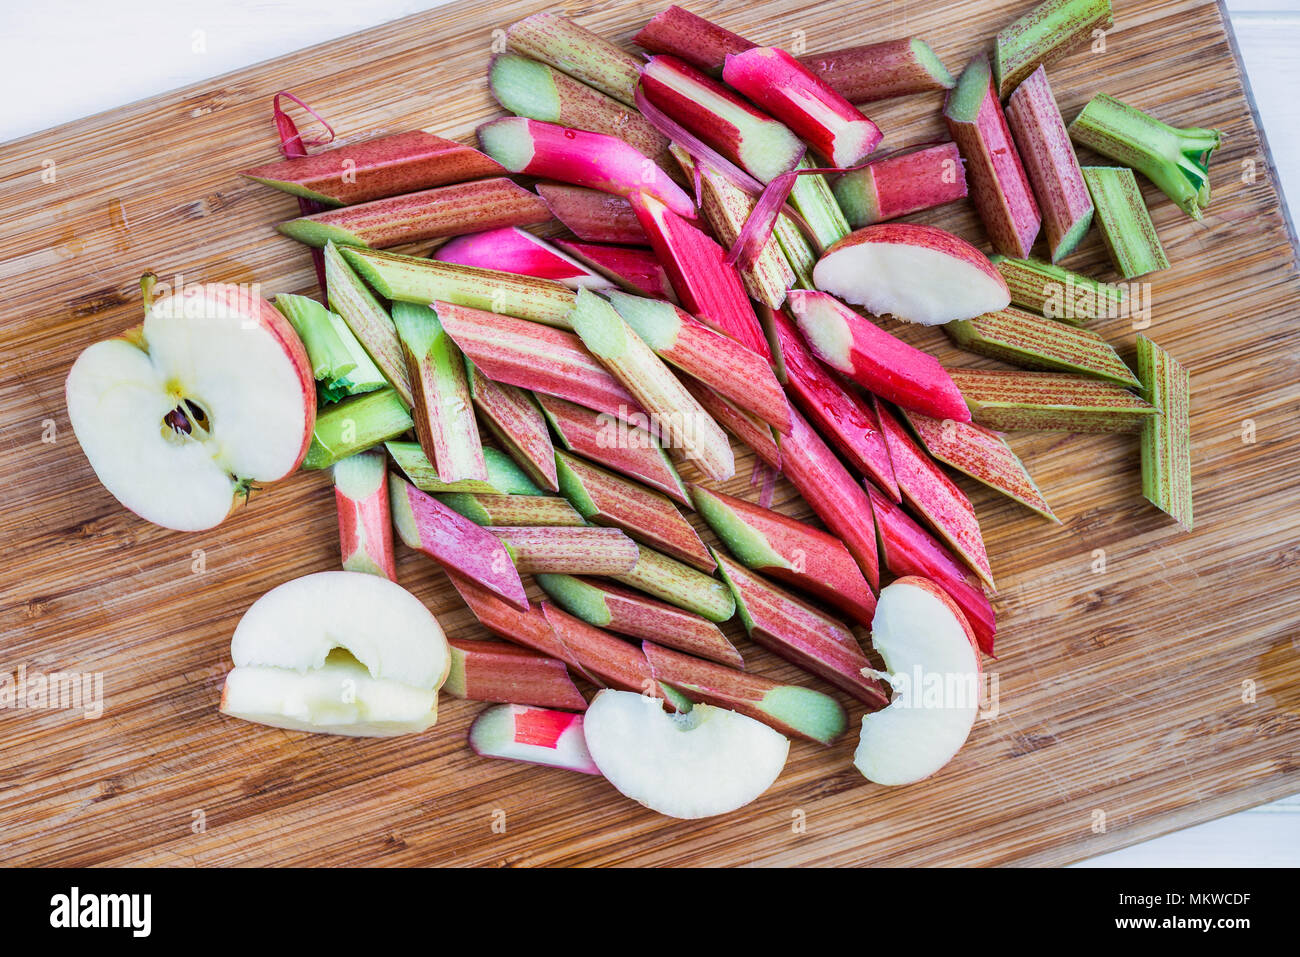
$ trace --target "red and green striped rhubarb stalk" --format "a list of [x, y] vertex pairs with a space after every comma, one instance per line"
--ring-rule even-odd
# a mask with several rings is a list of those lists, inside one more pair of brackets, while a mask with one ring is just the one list
[[585, 347], [579, 337], [569, 332], [525, 320], [438, 301], [434, 308], [445, 329], [469, 359], [488, 377], [499, 382], [556, 396], [623, 419], [636, 415], [645, 415], [645, 411], [633, 396]]
[[537, 399], [545, 415], [564, 447], [584, 458], [637, 481], [684, 505], [691, 504], [686, 489], [670, 459], [656, 436], [645, 428], [545, 394], [537, 394]]
[[394, 324], [388, 312], [348, 263], [341, 248], [329, 243], [323, 250], [327, 296], [330, 308], [339, 315], [407, 407], [413, 403], [413, 393], [401, 345]]
[[1066, 372], [1109, 380], [1127, 386], [1137, 387], [1139, 382], [1112, 347], [1097, 333], [1014, 308], [1009, 308], [972, 319], [948, 323], [943, 328], [958, 346], [968, 351], [998, 359], [1023, 368]]
[[653, 675], [643, 652], [635, 645], [614, 636], [577, 618], [551, 602], [542, 602], [540, 606], [547, 621], [556, 636], [580, 662], [585, 673], [595, 677], [595, 683], [638, 692], [656, 697], [666, 696]]
[[890, 699], [877, 680], [863, 673], [872, 671], [873, 667], [850, 630], [845, 625], [750, 571], [742, 565], [715, 551], [719, 569], [735, 597], [739, 614], [750, 638], [771, 651], [816, 675], [872, 708], [884, 707]]
[[887, 490], [896, 502], [899, 498], [899, 491], [875, 411], [861, 394], [850, 389], [809, 352], [801, 335], [784, 312], [772, 313], [772, 326], [782, 364], [787, 392], [821, 435], [828, 439], [857, 471]]
[[820, 291], [792, 290], [788, 304], [811, 351], [828, 366], [889, 401], [933, 416], [969, 421], [969, 412], [946, 370], [936, 359], [895, 337], [828, 294]]
[[543, 492], [507, 454], [495, 448], [485, 447], [483, 451], [487, 472], [487, 481], [465, 480], [454, 482], [444, 482], [418, 442], [404, 441], [386, 441], [385, 447], [393, 461], [412, 484], [419, 490], [431, 493], [468, 493], [523, 497], [541, 496]]
[[851, 103], [862, 103], [932, 91], [951, 89], [954, 84], [953, 77], [925, 41], [918, 38], [907, 38], [835, 50], [827, 53], [806, 55], [799, 58], [807, 67]]
[[513, 24], [506, 29], [506, 44], [515, 52], [543, 62], [629, 106], [633, 104], [633, 95], [639, 72], [639, 60], [629, 52], [562, 16], [550, 13], [538, 13]]
[[997, 34], [995, 41], [994, 65], [999, 96], [1005, 97], [1039, 66], [1053, 62], [1075, 49], [1091, 41], [1095, 33], [1111, 26], [1113, 22], [1110, 0], [1047, 0]]
[[971, 410], [974, 422], [1001, 431], [1129, 432], [1139, 430], [1157, 410], [1138, 396], [1116, 384], [1087, 377], [1060, 373], [964, 369], [955, 369], [950, 372]]
[[903, 499], [938, 535], [959, 558], [991, 589], [995, 587], [991, 568], [976, 513], [969, 499], [916, 443], [892, 414], [877, 400], [876, 409]]
[[478, 150], [424, 131], [413, 131], [370, 139], [244, 171], [240, 175], [276, 189], [329, 206], [349, 205], [502, 174], [504, 168]]
[[807, 592], [849, 615], [857, 622], [870, 627], [876, 604], [876, 599], [852, 556], [839, 540], [825, 532], [758, 505], [699, 486], [692, 486], [693, 501], [698, 512], [736, 558], [747, 567]]
[[476, 639], [450, 638], [451, 666], [443, 690], [457, 698], [490, 702], [512, 702], [547, 708], [560, 708], [575, 711], [585, 710], [587, 703], [571, 679], [564, 662], [506, 642]]
[[508, 117], [491, 121], [477, 128], [478, 138], [485, 152], [511, 172], [546, 178], [629, 197], [641, 192], [650, 193], [683, 217], [694, 218], [694, 206], [690, 197], [650, 159], [619, 138], [519, 117]]
[[1146, 498], [1177, 521], [1186, 531], [1193, 529], [1191, 439], [1189, 413], [1190, 391], [1190, 374], [1168, 352], [1144, 336], [1137, 336], [1137, 364], [1144, 394], [1159, 413], [1144, 424], [1141, 436], [1141, 464], [1143, 491]]
[[535, 187], [557, 220], [583, 241], [632, 245], [643, 245], [648, 241], [629, 199], [598, 190], [550, 182], [540, 182]]
[[1112, 261], [1123, 278], [1129, 279], [1167, 268], [1169, 264], [1132, 170], [1122, 167], [1084, 167], [1083, 176], [1096, 208], [1096, 219]]
[[614, 292], [609, 294], [609, 300], [620, 315], [643, 341], [661, 358], [784, 432], [789, 430], [789, 409], [783, 392], [767, 360], [740, 343], [705, 325], [671, 303], [650, 300]]
[[467, 380], [471, 396], [482, 423], [535, 483], [550, 491], [558, 491], [554, 460], [554, 448], [545, 420], [532, 395], [525, 390], [492, 381], [467, 360]]
[[385, 456], [380, 452], [363, 452], [341, 460], [332, 467], [341, 546], [342, 566], [345, 570], [379, 575], [396, 582], [396, 575]]
[[786, 51], [773, 47], [755, 47], [747, 51], [727, 56], [723, 72], [724, 81], [787, 126], [836, 167], [845, 168], [859, 164], [876, 148], [882, 137], [879, 128], [848, 101]]
[[1009, 256], [1026, 258], [1041, 227], [1041, 217], [1000, 103], [987, 56], [979, 53], [969, 64], [947, 97], [943, 114], [950, 133], [966, 160], [971, 195], [995, 249]]
[[413, 427], [409, 408], [394, 390], [387, 388], [356, 396], [326, 408], [316, 415], [311, 443], [302, 463], [302, 468], [309, 470], [325, 468], [344, 458], [405, 433]]
[[614, 283], [593, 271], [539, 237], [518, 227], [506, 227], [454, 238], [433, 252], [433, 258], [442, 262], [519, 274], [555, 281], [575, 290], [579, 288], [609, 289], [614, 287]]
[[1008, 285], [1012, 305], [1036, 312], [1045, 316], [1078, 325], [1095, 318], [1117, 317], [1125, 296], [1125, 287], [1090, 278], [1052, 264], [1033, 259], [1015, 259], [996, 254], [990, 259]]
[[469, 742], [476, 755], [564, 769], [592, 775], [601, 774], [587, 750], [582, 724], [582, 715], [519, 704], [504, 703], [485, 709], [476, 719], [469, 732]]
[[1058, 261], [1071, 253], [1087, 232], [1093, 217], [1093, 203], [1083, 178], [1075, 152], [1050, 87], [1044, 67], [1040, 66], [1015, 89], [1008, 101], [1005, 114], [1029, 180], [1041, 210], [1052, 262]]
[[671, 5], [653, 17], [633, 38], [633, 42], [650, 53], [672, 55], [704, 71], [720, 77], [727, 54], [741, 53], [755, 46], [752, 42], [706, 19], [676, 5]]
[[986, 654], [993, 656], [996, 627], [995, 615], [989, 600], [964, 566], [938, 541], [905, 513], [900, 505], [888, 501], [882, 494], [868, 483], [866, 487], [874, 513], [882, 560], [891, 573], [898, 577], [914, 575], [930, 579], [942, 588], [961, 609], [976, 636], [980, 649]]
[[971, 477], [1058, 524], [1059, 520], [1021, 461], [1001, 434], [975, 424], [935, 419], [912, 412], [904, 412], [911, 426], [930, 455], [939, 461]]
[[833, 192], [850, 225], [857, 228], [929, 209], [963, 198], [967, 195], [967, 182], [962, 158], [955, 142], [938, 145], [882, 157], [857, 170], [845, 173], [833, 183]]
[[520, 609], [528, 609], [528, 603], [523, 584], [506, 547], [497, 537], [442, 504], [397, 476], [390, 475], [390, 504], [394, 528], [399, 538], [408, 546], [429, 556], [445, 568], [461, 573], [503, 600]]
[[353, 247], [341, 247], [342, 256], [371, 287], [387, 299], [426, 305], [441, 301], [563, 327], [574, 302], [574, 292], [558, 282], [493, 270], [439, 262], [429, 259]]
[[601, 580], [563, 575], [538, 575], [538, 584], [562, 608], [592, 625], [634, 638], [643, 639], [743, 670], [744, 662], [740, 653], [713, 622], [661, 601]]
[[519, 116], [619, 138], [647, 157], [657, 157], [667, 148], [668, 140], [634, 109], [595, 89], [541, 62], [512, 54], [502, 54], [494, 58], [489, 70], [489, 89], [504, 109]]
[[430, 307], [398, 302], [393, 304], [393, 318], [401, 340], [414, 393], [413, 416], [417, 437], [444, 481], [487, 480], [487, 470], [466, 376], [465, 359]]
[[586, 522], [566, 499], [559, 496], [461, 492], [436, 495], [439, 501], [479, 525], [507, 527], [518, 526], [581, 526]]
[[699, 570], [653, 550], [642, 546], [639, 552], [638, 563], [632, 572], [615, 577], [616, 581], [632, 587], [717, 623], [726, 622], [735, 612], [734, 600], [729, 590], [723, 583]]
[[803, 686], [778, 683], [767, 678], [712, 663], [645, 641], [641, 647], [653, 673], [658, 680], [678, 689], [692, 701], [728, 708], [753, 718], [785, 734], [828, 745], [843, 733], [848, 720], [841, 705], [829, 696]]
[[[693, 527], [666, 496], [646, 488], [567, 453], [558, 452], [557, 461], [561, 492], [587, 521], [620, 529], [641, 543], [705, 571], [713, 571], [714, 563]], [[626, 574], [630, 569], [612, 574]]]
[[870, 504], [864, 491], [802, 416], [793, 409], [791, 434], [779, 438], [784, 473], [829, 531], [843, 542], [855, 559], [872, 589], [879, 587], [879, 558]]
[[1208, 164], [1210, 156], [1221, 143], [1222, 135], [1219, 130], [1199, 128], [1175, 128], [1106, 94], [1098, 94], [1069, 126], [1069, 134], [1076, 142], [1142, 173], [1193, 218], [1199, 220], [1210, 198]]
[[278, 224], [277, 230], [312, 247], [324, 247], [329, 241], [342, 245], [380, 248], [501, 227], [542, 223], [551, 219], [549, 209], [539, 197], [503, 176], [435, 188], [313, 214]]
[[571, 526], [539, 526], [489, 527], [486, 529], [504, 542], [520, 574], [562, 574], [607, 575], [625, 574], [634, 568], [638, 558], [637, 545], [619, 529], [583, 525]]
[[494, 634], [517, 644], [566, 663], [575, 673], [599, 683], [583, 669], [575, 654], [565, 645], [548, 622], [540, 604], [533, 604], [522, 610], [506, 601], [470, 577], [450, 568], [444, 568], [449, 580], [481, 625]]
[[780, 471], [781, 464], [780, 451], [773, 428], [753, 413], [741, 408], [734, 401], [723, 396], [714, 389], [689, 376], [683, 376], [682, 383], [706, 412], [719, 424], [754, 452], [758, 458], [775, 470]]
[[[675, 298], [667, 273], [649, 248], [556, 240], [554, 244], [574, 259], [624, 291], [657, 299], [670, 300]], [[589, 288], [600, 288], [593, 284]]]

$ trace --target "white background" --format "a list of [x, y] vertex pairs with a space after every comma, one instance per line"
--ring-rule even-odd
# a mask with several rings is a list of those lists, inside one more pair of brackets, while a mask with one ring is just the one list
[[[439, 5], [431, 0], [0, 0], [0, 59], [11, 82], [0, 104], [0, 143], [192, 83]], [[1300, 218], [1300, 0], [1228, 0], [1231, 19], [1294, 222]], [[1294, 866], [1300, 863], [1300, 800], [1297, 796], [1169, 835], [1088, 861], [1087, 865], [1146, 866]], [[1113, 0], [1122, 15], [1123, 5], [1141, 0]]]

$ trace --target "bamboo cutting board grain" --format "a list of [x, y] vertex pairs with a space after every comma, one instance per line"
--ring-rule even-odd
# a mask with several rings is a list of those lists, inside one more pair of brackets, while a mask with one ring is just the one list
[[[534, 0], [468, 0], [0, 147], [3, 475], [0, 672], [101, 672], [105, 710], [96, 720], [68, 710], [0, 710], [0, 856], [9, 864], [1060, 864], [1300, 790], [1300, 578], [1297, 408], [1300, 397], [1300, 285], [1276, 186], [1218, 5], [1116, 0], [1118, 29], [1051, 70], [1066, 119], [1102, 88], [1179, 125], [1220, 127], [1227, 141], [1212, 163], [1213, 199], [1201, 225], [1143, 184], [1173, 267], [1151, 278], [1149, 334], [1192, 370], [1196, 533], [1184, 536], [1143, 500], [1133, 436], [1014, 435], [1013, 442], [1064, 521], [1058, 528], [971, 484], [999, 588], [998, 715], [977, 723], [966, 749], [934, 780], [895, 791], [869, 784], [850, 765], [857, 727], [830, 750], [797, 741], [777, 786], [743, 811], [712, 821], [674, 822], [638, 807], [597, 778], [480, 759], [465, 744], [466, 727], [483, 705], [443, 698], [441, 723], [426, 735], [372, 742], [283, 732], [221, 717], [216, 710], [234, 624], [257, 595], [288, 578], [337, 566], [336, 525], [327, 475], [304, 473], [255, 496], [217, 531], [188, 536], [156, 529], [123, 510], [97, 483], [68, 426], [61, 384], [79, 349], [139, 321], [137, 277], [147, 267], [166, 279], [260, 282], [265, 293], [313, 291], [309, 255], [270, 226], [294, 214], [295, 202], [234, 175], [278, 155], [268, 107], [274, 91], [291, 88], [350, 139], [425, 126], [462, 139], [493, 112], [484, 73], [500, 28], [541, 6]], [[928, 39], [953, 72], [1030, 2], [760, 2], [691, 4], [754, 40], [817, 50], [914, 34]], [[454, 634], [483, 635], [431, 562], [404, 550], [399, 575]], [[938, 94], [870, 108], [893, 147], [942, 137]], [[567, 6], [585, 25], [624, 41], [662, 4], [618, 1]], [[903, 332], [950, 363], [977, 365], [932, 329]], [[1068, 264], [1115, 279], [1095, 232]], [[968, 204], [924, 218], [984, 242]], [[1129, 318], [1094, 323], [1130, 359], [1136, 331]], [[795, 679], [795, 669], [742, 642], [754, 670]], [[747, 456], [728, 490], [754, 499]], [[782, 480], [777, 507], [808, 514]]]

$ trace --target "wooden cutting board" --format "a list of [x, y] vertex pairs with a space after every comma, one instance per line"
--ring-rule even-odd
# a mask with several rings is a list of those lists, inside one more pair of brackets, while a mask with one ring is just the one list
[[[224, 718], [216, 710], [234, 624], [255, 598], [279, 582], [338, 564], [335, 519], [327, 475], [307, 472], [261, 493], [216, 531], [187, 536], [154, 528], [126, 512], [98, 485], [68, 426], [61, 383], [79, 349], [139, 321], [138, 274], [262, 284], [266, 293], [314, 290], [308, 254], [270, 227], [295, 213], [294, 201], [234, 175], [277, 156], [269, 98], [290, 88], [333, 122], [343, 141], [424, 126], [463, 139], [494, 112], [484, 75], [501, 27], [543, 7], [534, 0], [468, 0], [0, 147], [3, 398], [1, 671], [102, 673], [105, 710], [96, 720], [75, 711], [0, 710], [0, 828], [3, 863], [53, 865], [164, 864], [1056, 864], [1076, 860], [1300, 790], [1300, 569], [1300, 434], [1300, 282], [1275, 180], [1220, 7], [1211, 2], [1117, 2], [1118, 24], [1101, 49], [1076, 53], [1051, 73], [1066, 118], [1103, 89], [1179, 125], [1220, 127], [1226, 143], [1213, 162], [1213, 202], [1199, 225], [1145, 186], [1172, 268], [1151, 278], [1149, 334], [1192, 370], [1196, 532], [1182, 535], [1141, 497], [1136, 438], [1019, 434], [1012, 439], [1064, 522], [1057, 527], [970, 483], [1000, 590], [997, 716], [977, 723], [965, 750], [934, 780], [893, 791], [870, 784], [850, 766], [857, 728], [829, 750], [797, 741], [781, 779], [759, 802], [721, 819], [678, 823], [640, 808], [597, 778], [476, 758], [466, 746], [466, 728], [483, 705], [444, 698], [440, 724], [423, 736], [371, 742], [284, 732]], [[954, 72], [997, 30], [1030, 7], [1028, 1], [798, 2], [693, 3], [693, 7], [759, 42], [823, 49], [914, 34], [926, 38]], [[428, 603], [451, 634], [483, 635], [431, 562], [404, 550], [400, 580]], [[894, 101], [870, 110], [893, 146], [941, 138], [939, 95]], [[624, 41], [663, 4], [619, 1], [567, 6], [584, 24]], [[903, 332], [950, 364], [980, 364], [930, 329]], [[973, 212], [963, 204], [925, 218], [983, 243]], [[1095, 231], [1068, 265], [1114, 279]], [[799, 681], [798, 671], [741, 641], [753, 670]], [[1129, 359], [1136, 333], [1129, 319], [1095, 323]], [[748, 458], [726, 490], [754, 498]], [[808, 514], [782, 480], [777, 507]]]

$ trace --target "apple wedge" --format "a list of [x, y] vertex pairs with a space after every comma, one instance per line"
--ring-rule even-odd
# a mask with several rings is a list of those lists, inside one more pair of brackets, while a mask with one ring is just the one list
[[920, 224], [891, 222], [869, 226], [851, 233], [828, 249], [813, 269], [815, 287], [850, 303], [864, 306], [873, 314], [929, 325], [970, 318], [1005, 308], [1010, 302], [1009, 289], [998, 271], [981, 251], [964, 240], [937, 227]]
[[729, 813], [752, 802], [771, 786], [784, 768], [790, 741], [775, 730], [736, 712], [701, 704], [682, 715], [665, 712], [657, 700], [633, 693], [606, 690], [597, 694], [583, 718], [583, 732], [593, 762], [609, 782], [624, 795], [661, 814], [680, 819], [694, 819]]
[[928, 579], [904, 576], [882, 589], [872, 629], [872, 644], [884, 660], [896, 695], [887, 708], [864, 716], [854, 764], [863, 775], [875, 783], [894, 786], [915, 783], [935, 773], [951, 760], [967, 739], [979, 707], [980, 663], [975, 639], [961, 611], [944, 591]]
[[598, 776], [600, 772], [591, 758], [585, 741], [583, 715], [539, 707], [506, 703], [485, 709], [470, 727], [469, 742], [474, 752], [482, 756], [560, 768]]
[[423, 603], [395, 583], [375, 575], [344, 571], [316, 573], [286, 582], [261, 596], [242, 616], [230, 644], [234, 668], [227, 677], [219, 707], [223, 714], [274, 727], [351, 736], [378, 737], [423, 731], [437, 722], [437, 694], [450, 672], [450, 650], [442, 629]]
[[92, 344], [80, 354], [68, 375], [65, 392], [71, 426], [100, 482], [123, 506], [156, 525], [182, 531], [200, 531], [220, 525], [237, 501], [254, 486], [281, 480], [299, 467], [311, 442], [316, 410], [316, 395], [310, 358], [288, 320], [269, 303], [242, 287], [222, 284], [190, 285], [183, 294], [148, 302], [153, 287], [151, 275], [141, 284], [147, 296], [144, 324], [121, 337]]

